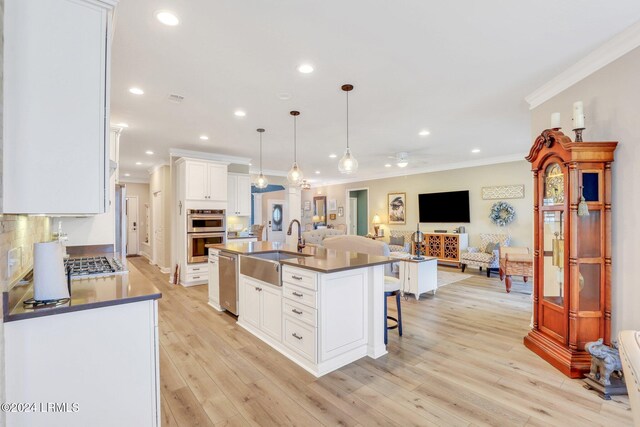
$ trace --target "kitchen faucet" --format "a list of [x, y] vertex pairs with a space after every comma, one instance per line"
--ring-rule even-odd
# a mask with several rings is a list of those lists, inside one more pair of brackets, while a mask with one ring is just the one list
[[292, 235], [292, 230], [294, 222], [295, 223], [297, 223], [298, 235], [297, 250], [298, 252], [302, 252], [302, 251], [305, 246], [301, 233], [301, 224], [299, 220], [295, 219], [293, 219], [290, 223], [287, 231], [287, 235]]

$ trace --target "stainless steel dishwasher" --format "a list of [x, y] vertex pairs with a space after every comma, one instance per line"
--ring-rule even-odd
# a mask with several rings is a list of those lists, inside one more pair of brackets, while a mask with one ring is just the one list
[[238, 255], [232, 253], [220, 251], [218, 256], [219, 262], [219, 297], [221, 307], [236, 315], [238, 314]]

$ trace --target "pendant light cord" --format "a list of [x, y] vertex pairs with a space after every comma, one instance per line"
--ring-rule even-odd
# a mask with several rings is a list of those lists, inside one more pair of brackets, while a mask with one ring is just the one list
[[297, 116], [294, 115], [294, 163], [297, 163]]
[[349, 93], [347, 90], [346, 95], [346, 135], [347, 141], [346, 139], [347, 145], [347, 149], [349, 149], [349, 98]]
[[260, 174], [261, 176], [263, 172], [262, 169], [262, 160], [263, 156], [262, 151], [262, 132], [260, 132]]

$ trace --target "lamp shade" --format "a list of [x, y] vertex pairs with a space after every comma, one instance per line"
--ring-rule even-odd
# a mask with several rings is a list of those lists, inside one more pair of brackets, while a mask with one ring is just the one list
[[380, 224], [381, 222], [381, 220], [378, 214], [373, 215], [372, 224]]

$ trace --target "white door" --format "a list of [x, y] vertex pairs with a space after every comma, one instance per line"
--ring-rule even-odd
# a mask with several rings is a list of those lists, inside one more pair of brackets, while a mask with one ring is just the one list
[[349, 198], [349, 227], [348, 234], [353, 235], [357, 235], [358, 217], [357, 198]]
[[279, 242], [284, 243], [285, 239], [285, 220], [284, 215], [286, 206], [284, 200], [270, 200], [268, 204], [268, 211], [269, 215], [268, 224], [269, 228], [268, 239], [271, 242]]
[[241, 176], [237, 176], [237, 193], [236, 200], [238, 212], [238, 215], [243, 216], [251, 216], [251, 181], [249, 175], [243, 175]]
[[236, 175], [228, 175], [227, 180], [227, 216], [234, 216], [238, 215], [237, 196], [237, 187], [238, 181]]
[[227, 193], [228, 189], [227, 184], [227, 165], [212, 164], [208, 164], [208, 191], [207, 200], [227, 201]]
[[165, 234], [164, 225], [163, 200], [163, 195], [161, 191], [159, 191], [153, 194], [153, 208], [152, 212], [153, 222], [153, 263], [161, 267], [165, 266], [164, 265], [164, 232]]
[[241, 303], [241, 308], [240, 315], [245, 322], [257, 328], [260, 326], [260, 287], [249, 281], [241, 281], [243, 296], [244, 297]]
[[193, 200], [207, 200], [208, 194], [207, 183], [208, 175], [207, 164], [198, 162], [186, 162], [186, 199]]
[[280, 342], [282, 338], [282, 294], [280, 290], [275, 290], [263, 285], [261, 293], [261, 330]]
[[138, 198], [137, 196], [133, 196], [129, 197], [126, 197], [125, 207], [127, 232], [126, 255], [137, 255], [139, 252], [139, 221]]

